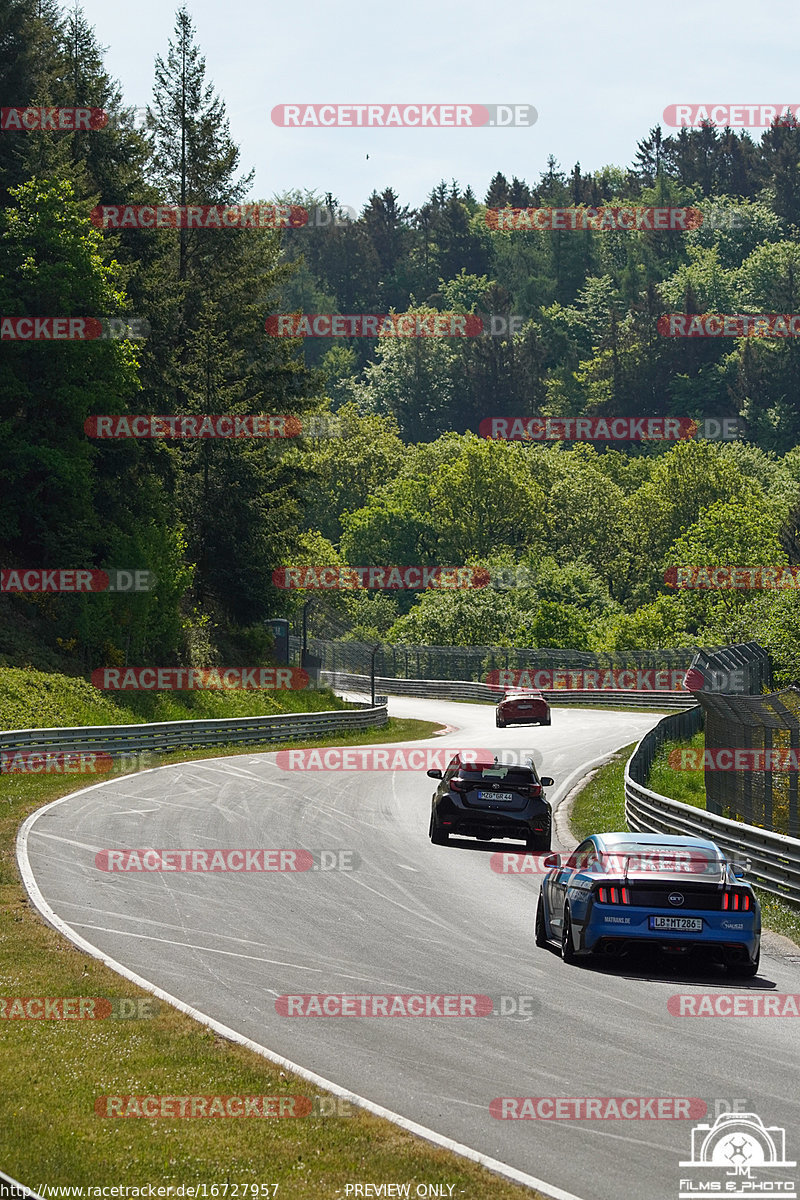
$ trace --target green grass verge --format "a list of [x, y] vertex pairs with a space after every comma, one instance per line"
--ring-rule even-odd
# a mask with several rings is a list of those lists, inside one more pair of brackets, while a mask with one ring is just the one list
[[[638, 743], [632, 743], [615, 754], [608, 763], [600, 767], [575, 798], [570, 816], [570, 829], [579, 842], [591, 834], [626, 830], [623, 781], [625, 764]], [[666, 742], [657, 755], [647, 785], [652, 790], [688, 804], [705, 808], [705, 790], [702, 771], [677, 771], [668, 767], [669, 750], [689, 744], [703, 749], [702, 731], [688, 743]], [[800, 909], [760, 889], [756, 889], [762, 909], [763, 927], [784, 934], [800, 946]], [[699, 792], [697, 780], [691, 778], [699, 775]]]
[[326, 688], [274, 691], [238, 689], [214, 689], [178, 692], [135, 691], [106, 693], [98, 690], [88, 680], [23, 668], [0, 668], [0, 729], [13, 729], [126, 724], [191, 719], [241, 717], [284, 713], [347, 709], [353, 707]]
[[800, 908], [787, 903], [760, 888], [755, 888], [761, 906], [763, 926], [787, 937], [800, 946]]
[[[353, 1107], [351, 1117], [305, 1117], [295, 1120], [105, 1119], [94, 1114], [95, 1099], [102, 1095], [320, 1095], [318, 1089], [247, 1050], [226, 1041], [164, 1003], [153, 1019], [84, 1021], [0, 1020], [0, 1169], [27, 1185], [219, 1185], [219, 1198], [226, 1183], [239, 1186], [278, 1184], [278, 1200], [332, 1200], [343, 1195], [345, 1182], [410, 1181], [412, 1196], [418, 1183], [452, 1185], [452, 1196], [513, 1200], [533, 1193]], [[50, 776], [0, 775], [0, 993], [4, 996], [121, 997], [148, 996], [47, 927], [31, 907], [15, 870], [14, 847], [17, 829], [28, 813], [50, 800], [84, 786], [91, 780]], [[381, 729], [335, 737], [230, 749], [238, 755], [289, 747], [379, 743], [427, 737], [438, 727], [428, 722], [392, 719]], [[183, 751], [151, 758], [149, 765], [221, 756], [227, 748], [217, 747], [204, 751]]]
[[625, 829], [623, 776], [625, 764], [638, 743], [633, 743], [619, 751], [604, 765], [599, 768], [593, 776], [580, 790], [574, 802], [570, 816], [570, 828], [575, 837], [581, 841], [592, 833], [612, 832]]
[[669, 757], [672, 752], [690, 746], [695, 749], [704, 750], [704, 734], [701, 729], [689, 742], [675, 741], [666, 741], [656, 754], [647, 784], [648, 788], [660, 794], [680, 802], [703, 809], [706, 808], [705, 773], [703, 769], [676, 769], [669, 765]]

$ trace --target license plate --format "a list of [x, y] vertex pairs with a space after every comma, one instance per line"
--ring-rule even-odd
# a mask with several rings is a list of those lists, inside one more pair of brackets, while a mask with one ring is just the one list
[[677, 916], [649, 916], [649, 927], [653, 929], [686, 932], [702, 932], [703, 924], [702, 919]]
[[499, 792], [488, 792], [478, 790], [478, 799], [496, 802], [508, 802], [513, 801], [514, 797], [513, 793]]
[[534, 705], [530, 703], [525, 703], [521, 704], [518, 704], [517, 707], [520, 710], [528, 710], [533, 709]]

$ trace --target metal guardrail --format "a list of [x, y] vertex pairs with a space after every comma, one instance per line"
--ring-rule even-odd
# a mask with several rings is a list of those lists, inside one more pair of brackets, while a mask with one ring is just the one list
[[[597, 690], [569, 691], [559, 689], [541, 692], [549, 703], [557, 706], [570, 704], [581, 705], [591, 704], [655, 708], [690, 707], [696, 704], [694, 697], [686, 692], [603, 691]], [[374, 685], [386, 694], [404, 695], [463, 701], [475, 700], [496, 703], [500, 697], [498, 691], [483, 683], [467, 681], [410, 679], [376, 677]], [[336, 671], [320, 671], [321, 679], [324, 684], [344, 690], [370, 691], [370, 676]]]
[[364, 730], [385, 725], [388, 719], [387, 707], [383, 705], [352, 710], [237, 718], [187, 720], [150, 724], [16, 730], [0, 732], [0, 751], [11, 752], [103, 751], [121, 754], [144, 750], [166, 752], [179, 748], [199, 748], [217, 745], [261, 743], [338, 733], [344, 730]]
[[[307, 652], [322, 670], [360, 674], [368, 672], [374, 655], [375, 673], [382, 677], [484, 682], [489, 671], [506, 669], [605, 670], [618, 669], [687, 670], [698, 651], [689, 647], [657, 650], [629, 650], [617, 652], [590, 652], [542, 647], [452, 646], [429, 646], [382, 643], [378, 644], [309, 637], [307, 641]], [[302, 639], [290, 635], [290, 654], [300, 656]], [[713, 648], [703, 653], [714, 654]]]
[[734, 821], [661, 795], [644, 786], [656, 754], [665, 741], [689, 738], [702, 727], [702, 709], [696, 708], [666, 717], [644, 736], [626, 765], [624, 779], [626, 822], [632, 831], [709, 837], [728, 855], [739, 862], [749, 882], [782, 899], [800, 903], [800, 840]]

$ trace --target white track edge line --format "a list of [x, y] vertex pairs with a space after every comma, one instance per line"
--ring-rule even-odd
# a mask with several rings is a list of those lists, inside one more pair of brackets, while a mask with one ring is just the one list
[[10, 1185], [18, 1189], [28, 1197], [32, 1197], [35, 1200], [43, 1200], [43, 1198], [31, 1188], [20, 1183], [7, 1174], [0, 1170], [0, 1181]]
[[207, 1026], [225, 1038], [247, 1048], [335, 1095], [347, 1100], [425, 1140], [482, 1166], [496, 1174], [539, 1191], [551, 1200], [582, 1200], [577, 1196], [473, 1149], [373, 1102], [303, 1067], [250, 1039], [160, 988], [109, 956], [80, 935], [58, 916], [46, 901], [37, 884], [29, 861], [27, 844], [29, 831], [40, 816], [64, 802], [115, 781], [107, 780], [59, 798], [31, 813], [21, 826], [17, 838], [17, 861], [25, 888], [33, 904], [44, 920], [79, 948], [131, 982], [170, 1004], [200, 1023]]

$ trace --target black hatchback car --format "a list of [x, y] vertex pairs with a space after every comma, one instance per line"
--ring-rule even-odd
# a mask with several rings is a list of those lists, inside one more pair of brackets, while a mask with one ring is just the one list
[[550, 850], [551, 841], [552, 812], [543, 790], [555, 782], [549, 777], [539, 777], [532, 761], [522, 765], [507, 765], [493, 759], [464, 762], [457, 754], [443, 773], [438, 769], [427, 770], [427, 776], [442, 781], [433, 796], [429, 835], [433, 844], [446, 845], [450, 835], [473, 837], [484, 840], [511, 838], [523, 839], [528, 850]]

